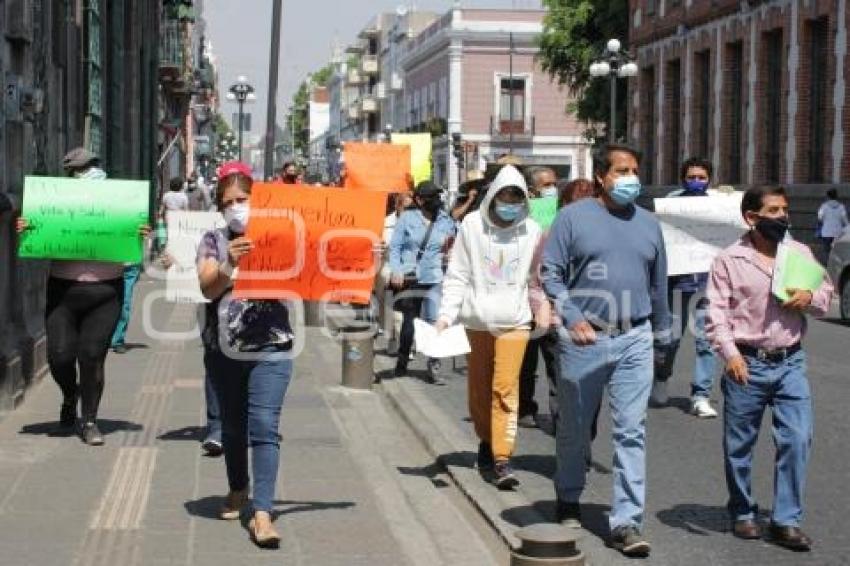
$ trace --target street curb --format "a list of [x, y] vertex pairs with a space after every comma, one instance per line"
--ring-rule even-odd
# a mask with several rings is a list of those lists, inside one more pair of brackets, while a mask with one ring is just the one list
[[[501, 539], [514, 551], [522, 545], [515, 534], [522, 526], [551, 522], [533, 507], [531, 502], [521, 491], [501, 492], [484, 481], [473, 466], [477, 447], [469, 442], [469, 438], [457, 427], [451, 424], [449, 417], [426, 396], [415, 390], [409, 378], [382, 380], [381, 387], [391, 406], [408, 425], [429, 452], [446, 470], [449, 476], [473, 506], [496, 531]], [[512, 519], [521, 525], [510, 524], [501, 515], [511, 509]], [[376, 356], [376, 365], [383, 366], [382, 360]], [[454, 456], [464, 454], [462, 463]], [[389, 368], [379, 367], [379, 371]]]

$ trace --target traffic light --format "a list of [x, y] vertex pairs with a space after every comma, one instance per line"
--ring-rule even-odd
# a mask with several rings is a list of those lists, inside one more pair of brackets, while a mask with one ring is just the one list
[[453, 152], [454, 156], [457, 160], [458, 168], [463, 169], [464, 163], [465, 154], [462, 140], [462, 136], [460, 132], [454, 132], [452, 135], [452, 140]]

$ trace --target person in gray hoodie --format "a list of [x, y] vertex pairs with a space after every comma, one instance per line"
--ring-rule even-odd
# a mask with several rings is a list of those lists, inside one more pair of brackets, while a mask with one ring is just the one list
[[849, 225], [846, 207], [838, 199], [838, 194], [836, 188], [831, 188], [826, 192], [827, 200], [819, 207], [818, 214], [818, 235], [822, 245], [823, 260], [825, 264], [831, 252], [833, 243], [836, 239], [841, 237]]
[[516, 438], [519, 397], [519, 374], [524, 352], [531, 332], [533, 315], [529, 303], [529, 279], [534, 254], [542, 230], [529, 216], [528, 191], [523, 175], [514, 166], [506, 165], [500, 171], [477, 210], [466, 217], [460, 228], [443, 283], [443, 294], [436, 327], [441, 331], [458, 321], [466, 327], [471, 347], [468, 362], [468, 386], [470, 414], [479, 440], [478, 470], [500, 489], [511, 490], [519, 484], [510, 464]]

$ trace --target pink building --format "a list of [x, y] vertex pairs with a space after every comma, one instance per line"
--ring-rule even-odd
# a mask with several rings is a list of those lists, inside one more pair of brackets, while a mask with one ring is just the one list
[[[572, 178], [590, 175], [590, 142], [582, 135], [586, 127], [566, 112], [570, 98], [566, 90], [553, 83], [535, 60], [538, 50], [535, 39], [542, 31], [544, 10], [499, 10], [455, 8], [434, 22], [414, 39], [407, 43], [401, 64], [404, 74], [405, 107], [407, 112], [405, 123], [396, 125], [408, 131], [431, 131], [434, 135], [434, 177], [436, 182], [447, 184], [452, 192], [456, 190], [462, 174], [452, 153], [452, 133], [460, 132], [465, 143], [466, 156], [465, 169], [482, 168], [507, 153], [513, 153], [529, 165], [553, 165], [562, 176]], [[509, 55], [513, 43], [513, 58]]]

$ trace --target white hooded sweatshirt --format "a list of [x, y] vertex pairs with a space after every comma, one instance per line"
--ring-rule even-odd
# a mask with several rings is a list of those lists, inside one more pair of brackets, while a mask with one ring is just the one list
[[[506, 165], [500, 171], [483, 199], [479, 210], [468, 215], [460, 226], [443, 283], [442, 298], [439, 319], [451, 324], [458, 321], [468, 328], [475, 330], [510, 329], [529, 326], [532, 320], [532, 313], [529, 305], [528, 286], [534, 253], [542, 232], [539, 225], [528, 216], [528, 190], [524, 178], [514, 166]], [[501, 228], [492, 221], [490, 209], [495, 196], [503, 189], [512, 186], [521, 189], [525, 195], [525, 210], [519, 218], [507, 228]]]

